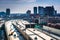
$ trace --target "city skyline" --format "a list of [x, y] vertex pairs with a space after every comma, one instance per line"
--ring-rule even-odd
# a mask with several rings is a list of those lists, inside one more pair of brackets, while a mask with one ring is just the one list
[[6, 11], [6, 8], [10, 8], [11, 9], [11, 13], [26, 13], [27, 10], [31, 10], [32, 14], [33, 12], [33, 7], [44, 6], [42, 7], [51, 6], [53, 5], [55, 9], [55, 11], [56, 9], [59, 14], [60, 12], [60, 5], [59, 7], [60, 2], [59, 4], [60, 0], [44, 0], [46, 1], [42, 0], [28, 0], [30, 1], [26, 0], [0, 0], [0, 11]]

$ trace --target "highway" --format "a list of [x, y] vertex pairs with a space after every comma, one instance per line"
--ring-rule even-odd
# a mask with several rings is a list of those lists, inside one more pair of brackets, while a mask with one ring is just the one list
[[[11, 20], [5, 23], [5, 27], [8, 39], [9, 40], [57, 40], [56, 38], [51, 36], [51, 33], [50, 35], [46, 33], [49, 33], [47, 32], [43, 31], [45, 32], [40, 31], [35, 28], [26, 28], [26, 24], [31, 24], [29, 22], [22, 20]], [[60, 40], [59, 38], [58, 40], [59, 40]], [[29, 27], [29, 26], [28, 25], [28, 27]], [[54, 34], [54, 36], [55, 36], [55, 35]]]
[[[29, 28], [24, 30], [25, 33], [28, 34], [34, 40], [35, 37], [37, 37], [38, 40], [58, 40], [56, 38], [52, 37], [42, 32], [38, 31], [37, 29], [34, 28]], [[21, 22], [19, 21], [19, 22], [17, 22], [17, 24], [16, 23], [14, 23], [17, 27], [20, 28], [21, 30], [23, 30], [22, 28], [26, 26], [23, 26], [24, 24], [21, 24], [24, 23], [24, 22], [21, 21]], [[25, 25], [27, 22], [25, 22]], [[17, 25], [17, 24], [19, 24]], [[19, 25], [19, 26], [18, 25]], [[35, 30], [35, 31], [34, 31]]]
[[5, 27], [8, 39], [9, 40], [24, 40], [24, 39], [20, 32], [14, 27], [10, 21], [9, 21], [5, 23]]
[[[28, 30], [33, 33], [34, 33], [38, 36], [42, 38], [44, 40], [57, 40], [55, 39], [54, 38], [47, 35], [46, 34], [36, 30], [37, 29], [31, 28], [29, 28], [25, 30]], [[33, 36], [32, 35], [32, 37], [33, 37]]]
[[56, 35], [51, 32], [47, 31], [43, 29], [42, 30], [40, 29], [35, 29], [46, 34], [58, 40], [60, 40], [60, 37]]
[[33, 32], [29, 31], [31, 30], [26, 29], [26, 34], [27, 34], [34, 40], [35, 40], [35, 36], [37, 39], [38, 40], [46, 40], [40, 36], [39, 36]]

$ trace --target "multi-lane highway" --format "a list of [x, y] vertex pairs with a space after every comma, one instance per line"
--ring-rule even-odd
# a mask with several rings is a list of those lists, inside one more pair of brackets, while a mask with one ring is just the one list
[[9, 40], [24, 40], [24, 39], [20, 32], [13, 26], [12, 22], [9, 21], [5, 23], [5, 27], [8, 39]]
[[55, 39], [54, 38], [49, 36], [50, 35], [46, 35], [46, 34], [39, 31], [33, 28], [29, 28], [26, 30], [28, 30], [33, 33], [35, 34], [44, 40], [57, 40]]
[[60, 40], [59, 38], [56, 38], [48, 34], [48, 32], [46, 32], [44, 31], [45, 32], [40, 31], [35, 28], [29, 28], [29, 25], [28, 28], [26, 28], [26, 24], [32, 24], [27, 21], [23, 20], [11, 20], [9, 21], [5, 23], [5, 27], [8, 39], [9, 40]]

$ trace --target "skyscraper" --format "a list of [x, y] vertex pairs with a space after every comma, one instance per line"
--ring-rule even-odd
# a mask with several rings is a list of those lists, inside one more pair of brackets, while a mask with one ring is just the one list
[[31, 14], [31, 10], [27, 10], [26, 14], [27, 12], [27, 14]]
[[38, 14], [41, 16], [45, 15], [44, 14], [44, 7], [38, 6]]
[[47, 6], [45, 9], [45, 15], [52, 16], [54, 15], [55, 10], [53, 6]]
[[8, 7], [6, 10], [6, 15], [9, 15], [10, 13], [10, 9]]
[[29, 19], [31, 12], [31, 10], [27, 10], [26, 14], [27, 12], [27, 16]]
[[34, 9], [34, 13], [36, 16], [37, 12], [37, 7], [32, 8]]
[[54, 14], [56, 17], [57, 13], [57, 10], [55, 10]]

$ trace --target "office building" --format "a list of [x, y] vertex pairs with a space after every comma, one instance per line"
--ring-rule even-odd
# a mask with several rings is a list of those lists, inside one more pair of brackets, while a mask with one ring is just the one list
[[10, 9], [8, 7], [6, 10], [6, 15], [10, 15]]
[[55, 11], [53, 6], [48, 6], [46, 7], [45, 8], [45, 15], [49, 16], [53, 16]]
[[41, 16], [45, 15], [44, 14], [44, 7], [38, 6], [38, 14]]
[[31, 12], [31, 10], [27, 10], [26, 14], [27, 12], [27, 16], [29, 19]]
[[37, 13], [37, 7], [34, 7], [34, 15], [38, 14]]
[[29, 16], [31, 14], [31, 10], [27, 10], [26, 14], [27, 13]]

